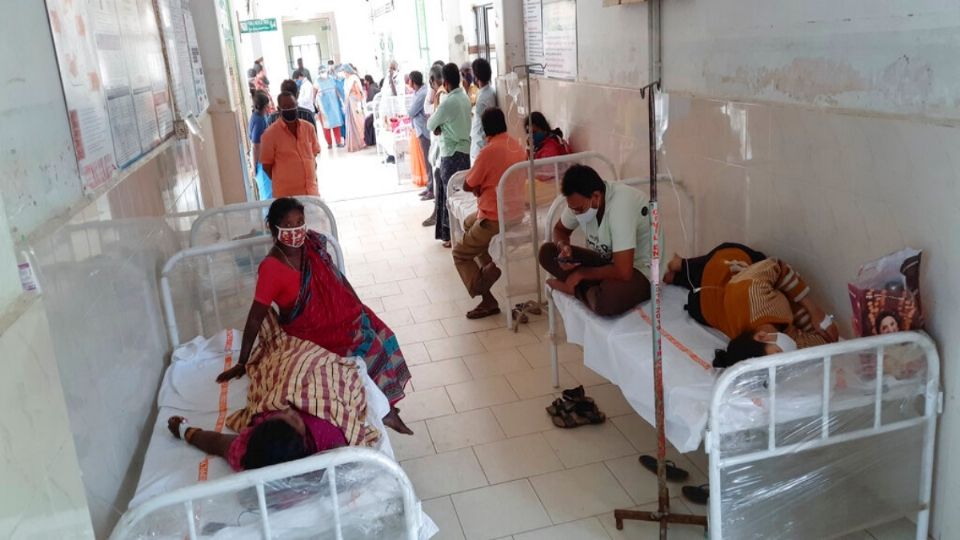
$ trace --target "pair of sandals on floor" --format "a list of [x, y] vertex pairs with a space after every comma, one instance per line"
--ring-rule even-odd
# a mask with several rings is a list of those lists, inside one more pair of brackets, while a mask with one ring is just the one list
[[[695, 504], [704, 505], [708, 504], [709, 494], [709, 484], [703, 484], [701, 485], [688, 485], [682, 486], [681, 491], [685, 499]], [[665, 460], [666, 479], [671, 482], [675, 482], [679, 483], [684, 482], [689, 478], [689, 472], [677, 466], [675, 462], [671, 460]], [[657, 458], [649, 455], [640, 455], [639, 460], [640, 464], [651, 473], [657, 474]]]
[[592, 398], [586, 396], [582, 385], [575, 388], [562, 391], [562, 397], [555, 400], [546, 410], [551, 417], [554, 424], [558, 427], [568, 429], [585, 425], [600, 424], [606, 421], [606, 415], [601, 412]]

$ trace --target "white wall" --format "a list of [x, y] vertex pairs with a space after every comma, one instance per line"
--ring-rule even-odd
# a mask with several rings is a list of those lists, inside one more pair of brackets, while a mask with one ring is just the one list
[[784, 3], [764, 0], [718, 0], [707, 2], [663, 2], [664, 80], [669, 89], [734, 98], [742, 98], [944, 118], [960, 119], [960, 64], [956, 57], [960, 41], [960, 4], [954, 0], [889, 0], [881, 2], [822, 0]]
[[[955, 330], [960, 327], [960, 284], [955, 277], [960, 270], [960, 165], [956, 150], [960, 145], [960, 31], [960, 5], [952, 0], [766, 2], [762, 0], [718, 0], [707, 2], [663, 2], [663, 79], [671, 94], [670, 123], [663, 162], [695, 195], [700, 250], [724, 240], [742, 241], [787, 258], [814, 284], [818, 298], [848, 324], [850, 309], [845, 287], [862, 263], [906, 245], [925, 249], [922, 284], [929, 331], [939, 343], [946, 400], [938, 438], [933, 537], [945, 540], [960, 537], [960, 466], [954, 456], [960, 451], [960, 341]], [[607, 151], [628, 176], [646, 169], [646, 112], [621, 56], [630, 49], [637, 64], [644, 62], [647, 36], [643, 5], [600, 8], [600, 0], [578, 0], [579, 83], [541, 79], [535, 86], [534, 103], [554, 122], [568, 129], [575, 148]]]

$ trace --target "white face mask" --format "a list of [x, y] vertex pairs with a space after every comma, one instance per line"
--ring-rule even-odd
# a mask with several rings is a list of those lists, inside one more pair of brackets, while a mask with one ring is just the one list
[[798, 349], [796, 342], [788, 335], [784, 333], [776, 333], [776, 339], [775, 344], [784, 352], [790, 352], [794, 351]]
[[585, 227], [592, 221], [597, 217], [598, 209], [592, 207], [580, 214], [575, 214], [575, 217], [581, 227]]

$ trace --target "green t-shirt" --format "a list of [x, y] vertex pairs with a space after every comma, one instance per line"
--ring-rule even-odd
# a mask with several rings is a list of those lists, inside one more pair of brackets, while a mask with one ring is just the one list
[[[613, 253], [634, 249], [634, 267], [649, 279], [651, 241], [650, 224], [647, 209], [649, 198], [644, 192], [619, 182], [604, 181], [606, 186], [605, 201], [605, 210], [600, 223], [595, 218], [586, 225], [584, 232], [588, 246], [606, 259], [611, 260]], [[570, 231], [580, 227], [573, 211], [566, 207], [561, 215], [561, 224]]]

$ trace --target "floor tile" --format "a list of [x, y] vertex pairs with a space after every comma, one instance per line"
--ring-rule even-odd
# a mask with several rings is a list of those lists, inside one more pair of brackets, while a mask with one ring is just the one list
[[602, 463], [575, 468], [534, 477], [530, 479], [543, 504], [554, 523], [562, 523], [609, 512], [619, 508], [627, 508], [633, 504], [630, 498], [610, 472]]
[[467, 540], [484, 540], [536, 529], [552, 524], [536, 493], [527, 479], [512, 482], [483, 488], [453, 495], [452, 499], [463, 528]]
[[448, 415], [454, 413], [454, 407], [444, 388], [436, 388], [427, 390], [410, 393], [396, 405], [401, 411], [401, 415], [406, 422], [411, 422]]
[[639, 453], [648, 453], [655, 452], [658, 446], [656, 429], [636, 413], [632, 413], [613, 418], [612, 421]]
[[408, 308], [401, 308], [393, 310], [389, 310], [389, 307], [385, 305], [386, 311], [377, 314], [380, 319], [390, 328], [414, 324], [414, 319]]
[[430, 357], [425, 347], [422, 342], [404, 345], [401, 348], [401, 349], [408, 366], [423, 364], [431, 361]]
[[[469, 294], [461, 283], [455, 284], [447, 282], [448, 283], [441, 283], [424, 291], [433, 303], [450, 302], [471, 298]], [[452, 260], [449, 263], [451, 270], [453, 267]], [[442, 267], [445, 265], [437, 265]]]
[[486, 479], [472, 449], [466, 448], [445, 453], [404, 461], [400, 464], [414, 485], [417, 496], [422, 499], [429, 499], [464, 491], [487, 485]]
[[580, 520], [521, 534], [515, 535], [514, 540], [609, 540], [610, 538], [600, 521], [595, 517]]
[[522, 371], [530, 370], [531, 367], [517, 349], [507, 349], [502, 351], [488, 352], [473, 355], [465, 356], [463, 360], [475, 379], [478, 379]]
[[429, 305], [431, 301], [423, 291], [408, 293], [402, 293], [395, 295], [380, 297], [386, 310], [393, 310], [402, 308], [406, 308]]
[[360, 299], [365, 301], [371, 298], [376, 298], [384, 296], [401, 294], [401, 291], [399, 287], [394, 281], [390, 283], [384, 283], [365, 286], [355, 288], [357, 295]]
[[562, 464], [541, 434], [537, 433], [476, 446], [474, 450], [490, 484], [496, 484], [517, 479], [543, 474], [563, 469]]
[[[659, 540], [659, 523], [629, 520], [624, 520], [624, 527], [622, 531], [617, 530], [613, 511], [598, 517], [611, 539], [616, 540]], [[673, 540], [703, 540], [707, 537], [703, 526], [671, 524], [668, 529], [668, 539]], [[703, 512], [691, 511], [687, 509], [680, 498], [674, 498], [670, 500], [671, 511], [703, 515]], [[651, 511], [657, 509], [657, 502], [627, 509]]]
[[518, 347], [539, 342], [539, 339], [531, 333], [522, 329], [516, 333], [506, 328], [499, 328], [482, 332], [477, 336], [487, 349], [487, 350], [494, 351]]
[[505, 433], [509, 438], [527, 434], [556, 429], [550, 417], [544, 409], [554, 400], [553, 396], [542, 396], [533, 399], [509, 403], [492, 407], [493, 411]]
[[[613, 475], [627, 491], [635, 504], [645, 504], [657, 501], [657, 475], [645, 469], [637, 459], [640, 455], [636, 454], [606, 461], [607, 467]], [[679, 495], [681, 486], [689, 485], [696, 486], [707, 483], [707, 478], [686, 458], [675, 452], [667, 452], [667, 458], [675, 463], [679, 467], [690, 473], [690, 478], [682, 482], [670, 482], [670, 492]], [[698, 507], [705, 512], [707, 507]]]
[[504, 377], [498, 376], [485, 379], [471, 381], [454, 385], [447, 386], [446, 389], [454, 406], [457, 411], [463, 411], [485, 407], [489, 407], [518, 400], [517, 395]]
[[[445, 337], [425, 342], [425, 345], [433, 361], [437, 361], [455, 357], [461, 357], [486, 351], [483, 346], [475, 335], [468, 334], [459, 336]], [[434, 321], [426, 324], [436, 325], [442, 327], [439, 321]]]
[[394, 450], [397, 461], [402, 461], [432, 455], [436, 453], [435, 449], [425, 422], [419, 421], [417, 422], [408, 422], [408, 426], [415, 433], [412, 436], [399, 434], [394, 436], [391, 432], [390, 441]]
[[377, 283], [393, 282], [406, 279], [415, 278], [416, 276], [415, 272], [410, 268], [395, 268], [385, 267], [374, 271], [373, 276]]
[[905, 518], [883, 525], [869, 529], [869, 533], [877, 540], [892, 540], [908, 538], [914, 538], [916, 533], [915, 530], [915, 524], [911, 521]]
[[427, 514], [435, 523], [438, 527], [439, 531], [437, 535], [431, 538], [431, 540], [464, 540], [464, 538], [461, 525], [452, 501], [449, 496], [423, 501], [422, 506], [423, 512]]
[[[448, 334], [452, 336], [486, 331], [499, 328], [505, 326], [505, 320], [504, 316], [492, 316], [479, 319], [467, 319], [464, 311], [455, 316], [445, 318], [441, 321]], [[480, 303], [475, 301], [474, 304]]]
[[[455, 302], [445, 302], [443, 303], [432, 303], [427, 305], [412, 307], [410, 310], [416, 322], [425, 322], [437, 320], [441, 320], [453, 317], [464, 317], [463, 313]], [[458, 333], [450, 333], [448, 330], [448, 335], [458, 335]]]
[[522, 399], [528, 399], [534, 397], [552, 395], [560, 392], [560, 389], [565, 389], [577, 386], [576, 381], [566, 371], [563, 365], [559, 365], [560, 388], [554, 388], [552, 378], [552, 367], [543, 367], [506, 375], [512, 387]]
[[563, 463], [565, 467], [573, 467], [634, 454], [634, 448], [613, 424], [607, 422], [603, 424], [581, 426], [574, 429], [560, 429], [544, 432], [544, 436]]
[[484, 408], [427, 420], [427, 426], [434, 444], [438, 452], [442, 452], [500, 440], [505, 438], [504, 434], [490, 409]]
[[591, 397], [594, 398], [599, 408], [606, 414], [608, 418], [633, 413], [634, 411], [622, 394], [618, 387], [613, 384], [605, 384], [586, 388], [586, 394]]
[[418, 390], [423, 390], [466, 381], [473, 379], [471, 372], [460, 358], [446, 360], [413, 366], [409, 368], [415, 385]]
[[564, 369], [581, 385], [586, 387], [604, 384], [608, 384], [609, 381], [586, 366], [580, 361], [576, 361], [563, 364]]
[[[549, 342], [544, 340], [538, 343], [525, 345], [518, 348], [521, 353], [533, 367], [542, 367], [551, 365], [550, 348]], [[558, 359], [560, 363], [564, 363], [578, 361], [582, 361], [583, 357], [582, 349], [578, 346], [571, 344], [563, 343], [558, 345]]]
[[401, 346], [407, 345], [412, 343], [425, 342], [439, 338], [443, 338], [446, 334], [439, 322], [435, 321], [420, 323], [393, 328], [393, 330]]

